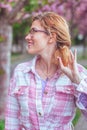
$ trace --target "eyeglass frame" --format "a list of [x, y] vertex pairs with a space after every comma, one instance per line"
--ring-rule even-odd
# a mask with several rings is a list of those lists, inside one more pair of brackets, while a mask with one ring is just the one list
[[45, 34], [49, 35], [49, 32], [44, 30], [41, 30], [33, 28], [29, 31], [29, 34], [34, 35], [34, 33], [41, 32], [45, 33]]

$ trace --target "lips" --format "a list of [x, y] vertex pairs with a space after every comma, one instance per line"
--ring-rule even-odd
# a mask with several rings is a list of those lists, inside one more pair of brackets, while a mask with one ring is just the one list
[[28, 44], [28, 47], [31, 47], [32, 45], [33, 44]]
[[28, 42], [28, 47], [30, 47], [34, 44], [32, 42]]

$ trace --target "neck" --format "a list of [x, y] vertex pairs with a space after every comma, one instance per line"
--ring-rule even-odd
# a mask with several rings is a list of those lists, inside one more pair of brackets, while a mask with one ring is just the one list
[[52, 57], [46, 58], [47, 57], [42, 57], [40, 56], [39, 60], [37, 62], [36, 69], [40, 76], [45, 79], [49, 78], [53, 76], [57, 69], [57, 66], [56, 65], [52, 63]]
[[47, 58], [48, 59], [41, 57], [39, 61], [40, 65], [43, 66], [46, 71], [49, 72], [53, 66], [54, 66], [52, 62], [51, 57]]
[[48, 73], [54, 65], [55, 66], [56, 65], [52, 63], [53, 56], [56, 49], [55, 44], [55, 43], [51, 44], [48, 44], [47, 48], [40, 53], [40, 63], [43, 67], [44, 65], [44, 69], [45, 68]]

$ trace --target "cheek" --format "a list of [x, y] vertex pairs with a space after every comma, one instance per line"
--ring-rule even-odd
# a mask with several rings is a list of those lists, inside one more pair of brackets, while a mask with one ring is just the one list
[[38, 36], [36, 36], [35, 38], [34, 36], [33, 42], [34, 40], [34, 44], [38, 44], [41, 40], [42, 38]]
[[41, 34], [37, 36], [36, 35], [35, 39], [40, 42], [46, 42], [46, 44], [49, 40], [48, 36], [47, 36], [44, 34], [41, 35]]
[[49, 40], [48, 36], [44, 35], [46, 34], [42, 35], [40, 34], [36, 36], [35, 36], [33, 40], [34, 40], [35, 51], [37, 49], [43, 49], [47, 47]]

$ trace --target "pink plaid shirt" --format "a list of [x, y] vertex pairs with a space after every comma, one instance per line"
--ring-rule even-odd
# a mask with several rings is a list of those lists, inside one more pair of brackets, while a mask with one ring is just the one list
[[77, 106], [82, 110], [86, 112], [87, 110], [82, 104], [79, 99], [80, 94], [83, 93], [87, 94], [87, 71], [80, 65], [78, 65], [79, 72], [82, 77], [82, 81], [81, 82], [78, 86], [75, 84], [73, 84], [67, 76], [63, 74], [58, 70], [54, 76], [50, 79], [47, 80], [43, 95], [42, 94], [42, 83], [40, 78], [35, 71], [35, 65], [37, 58], [36, 56], [34, 59], [29, 62], [23, 63], [17, 66], [14, 72], [14, 74], [11, 80], [8, 95], [6, 112], [5, 129], [6, 130], [72, 130], [71, 126], [73, 118], [74, 118], [76, 107]]

